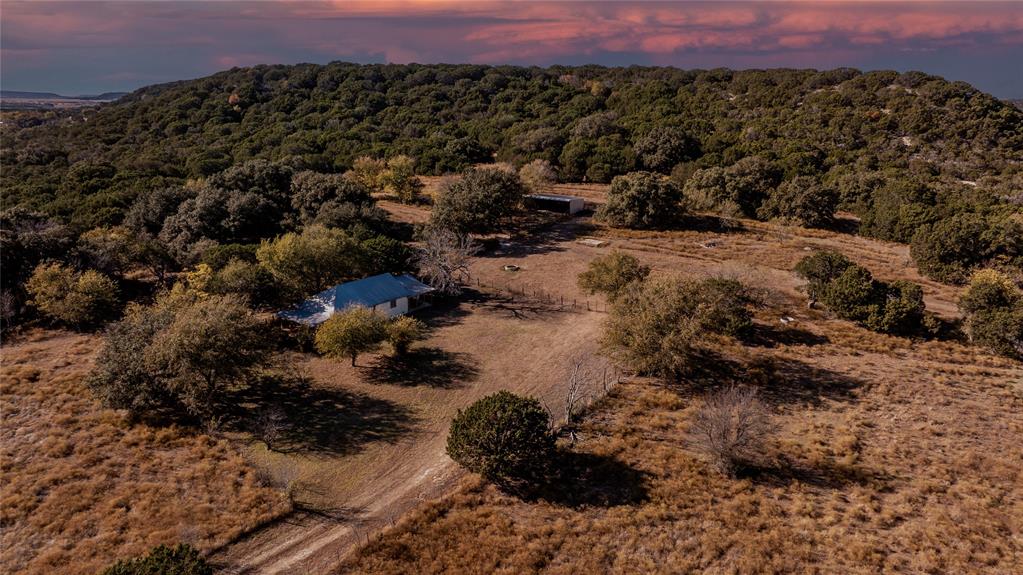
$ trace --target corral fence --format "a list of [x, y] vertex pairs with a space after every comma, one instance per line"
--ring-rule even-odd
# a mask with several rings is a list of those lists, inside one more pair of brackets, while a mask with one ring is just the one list
[[463, 285], [483, 290], [489, 290], [509, 295], [514, 299], [521, 299], [550, 305], [562, 310], [573, 311], [586, 311], [602, 313], [608, 313], [608, 306], [606, 302], [596, 299], [588, 299], [573, 297], [567, 297], [561, 294], [522, 282], [518, 283], [510, 281], [505, 282], [488, 280], [466, 273], [463, 279]]

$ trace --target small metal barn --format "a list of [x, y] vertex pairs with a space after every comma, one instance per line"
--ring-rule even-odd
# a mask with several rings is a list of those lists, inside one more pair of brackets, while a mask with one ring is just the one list
[[525, 197], [525, 204], [530, 209], [547, 211], [568, 214], [574, 214], [584, 209], [585, 203], [583, 198], [574, 196], [550, 194], [530, 194]]

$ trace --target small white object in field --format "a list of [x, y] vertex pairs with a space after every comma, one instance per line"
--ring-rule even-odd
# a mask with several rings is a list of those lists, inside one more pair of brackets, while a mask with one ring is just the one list
[[577, 239], [577, 243], [591, 247], [605, 247], [608, 243], [607, 241], [590, 238]]
[[788, 324], [796, 321], [795, 319], [789, 316], [784, 316], [780, 318], [780, 322], [783, 324]]
[[513, 264], [509, 264], [503, 266], [504, 271], [510, 271], [512, 272], [517, 271], [521, 268], [518, 266]]

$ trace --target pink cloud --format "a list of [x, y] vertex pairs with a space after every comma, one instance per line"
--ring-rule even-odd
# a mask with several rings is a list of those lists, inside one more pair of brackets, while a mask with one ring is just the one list
[[[1023, 46], [1023, 3], [919, 1], [915, 2], [855, 1], [833, 2], [575, 2], [444, 0], [367, 0], [227, 2], [35, 2], [5, 0], [3, 7], [3, 74], [43, 68], [47, 60], [89, 58], [102, 51], [115, 69], [118, 62], [146, 52], [158, 63], [195, 62], [193, 76], [221, 68], [267, 62], [325, 61], [339, 59], [434, 62], [535, 63], [602, 61], [696, 65], [711, 61], [738, 67], [768, 63], [822, 67], [855, 61], [857, 52], [917, 53], [954, 46], [981, 49], [1020, 50]], [[97, 77], [119, 70], [97, 71]]]

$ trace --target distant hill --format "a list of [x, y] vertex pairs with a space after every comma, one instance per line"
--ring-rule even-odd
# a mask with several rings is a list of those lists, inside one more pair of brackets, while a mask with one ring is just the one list
[[108, 92], [96, 95], [66, 96], [54, 93], [46, 92], [33, 92], [4, 90], [0, 92], [0, 99], [19, 99], [42, 100], [78, 100], [101, 101], [112, 101], [127, 95], [127, 92]]
[[0, 93], [0, 98], [5, 99], [69, 99], [66, 97], [58, 94], [47, 92], [32, 92], [20, 91], [2, 90]]
[[767, 165], [767, 188], [800, 176], [819, 180], [839, 193], [844, 207], [864, 218], [863, 230], [885, 239], [907, 242], [917, 228], [949, 215], [934, 206], [986, 206], [1011, 196], [1018, 187], [1005, 181], [1023, 171], [1023, 110], [965, 84], [918, 72], [835, 70], [685, 70], [661, 67], [426, 65], [363, 65], [338, 62], [325, 65], [302, 64], [236, 68], [203, 78], [146, 87], [94, 109], [86, 118], [76, 113], [44, 121], [22, 117], [4, 123], [5, 164], [0, 180], [7, 202], [41, 210], [84, 227], [118, 224], [140, 190], [182, 184], [257, 158], [322, 172], [344, 172], [361, 156], [411, 155], [419, 174], [444, 175], [481, 162], [549, 162], [564, 182], [608, 182], [616, 176], [641, 169], [672, 175], [681, 184], [698, 169], [709, 187], [721, 178], [714, 170], [731, 167], [744, 158]]
[[4, 90], [0, 92], [0, 109], [7, 110], [48, 110], [71, 109], [95, 106], [102, 103], [111, 102], [123, 97], [127, 93], [119, 92], [110, 92], [96, 95], [67, 96], [46, 92], [33, 92]]

